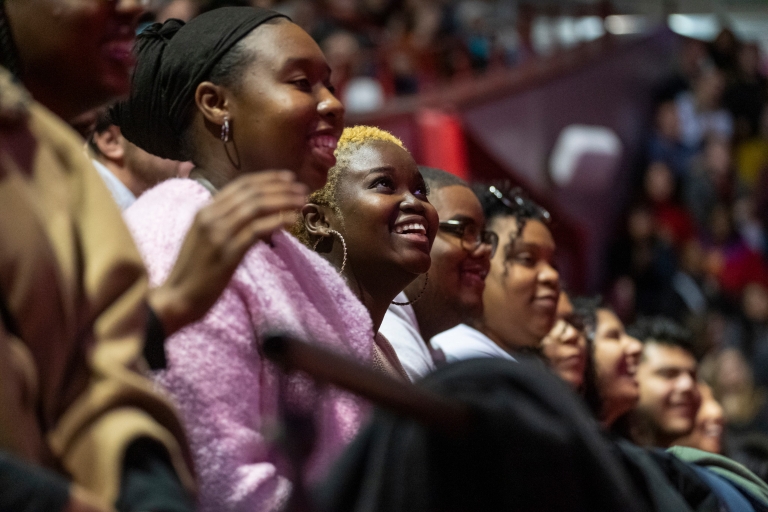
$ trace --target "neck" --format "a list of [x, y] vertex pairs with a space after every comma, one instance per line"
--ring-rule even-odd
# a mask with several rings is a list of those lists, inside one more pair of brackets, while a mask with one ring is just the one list
[[154, 183], [150, 183], [140, 178], [125, 167], [118, 165], [111, 161], [100, 157], [97, 157], [98, 161], [108, 168], [111, 173], [116, 177], [137, 197], [153, 186], [156, 184]]
[[442, 298], [434, 291], [434, 287], [429, 283], [424, 290], [425, 275], [421, 275], [404, 290], [409, 301], [421, 295], [418, 301], [412, 305], [418, 324], [419, 331], [425, 342], [429, 345], [429, 340], [438, 334], [452, 328], [461, 323], [462, 319], [460, 315], [455, 313], [448, 305], [443, 303]]
[[392, 280], [393, 272], [380, 272], [374, 279], [359, 277], [354, 271], [353, 266], [349, 262], [343, 276], [350, 288], [368, 310], [372, 320], [374, 333], [378, 333], [379, 328], [391, 303], [396, 297], [415, 276], [412, 274], [399, 276]]

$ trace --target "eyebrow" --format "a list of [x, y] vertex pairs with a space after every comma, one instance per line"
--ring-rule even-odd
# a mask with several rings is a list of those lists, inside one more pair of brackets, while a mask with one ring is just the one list
[[[282, 69], [293, 67], [314, 67], [318, 61], [308, 57], [292, 57], [287, 59], [283, 64]], [[327, 62], [324, 62], [324, 68], [329, 78], [331, 74], [331, 69]]]
[[397, 171], [396, 170], [393, 166], [385, 165], [386, 166], [381, 166], [372, 168], [367, 171], [365, 176], [367, 177], [371, 175], [371, 174], [380, 173], [385, 173], [392, 174]]

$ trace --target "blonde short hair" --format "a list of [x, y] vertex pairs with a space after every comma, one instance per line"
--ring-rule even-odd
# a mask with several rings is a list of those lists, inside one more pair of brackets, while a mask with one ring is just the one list
[[[341, 172], [347, 168], [351, 157], [361, 146], [374, 141], [383, 141], [393, 143], [408, 152], [401, 140], [389, 132], [373, 126], [358, 125], [353, 127], [345, 128], [339, 140], [334, 154], [336, 158], [336, 164], [329, 170], [326, 183], [322, 188], [312, 193], [309, 197], [309, 203], [330, 207], [338, 213], [336, 201], [336, 194]], [[309, 236], [304, 223], [303, 218], [299, 218], [292, 231], [295, 236], [305, 244], [309, 246]]]

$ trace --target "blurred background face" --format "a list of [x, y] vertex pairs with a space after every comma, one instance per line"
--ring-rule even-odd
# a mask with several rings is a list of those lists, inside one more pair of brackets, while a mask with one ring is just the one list
[[24, 83], [40, 101], [68, 120], [89, 109], [128, 93], [130, 73], [134, 64], [132, 49], [138, 18], [142, 11], [141, 0], [12, 0], [6, 3], [7, 12], [24, 70]]
[[644, 180], [645, 191], [648, 197], [652, 202], [659, 203], [665, 203], [671, 201], [673, 197], [675, 189], [675, 185], [674, 178], [670, 169], [664, 162], [653, 162], [648, 168]]
[[554, 324], [559, 293], [559, 275], [554, 266], [555, 242], [548, 228], [541, 221], [528, 219], [520, 236], [515, 236], [518, 228], [515, 217], [501, 217], [493, 220], [489, 227], [499, 235], [499, 248], [491, 262], [491, 269], [487, 279], [483, 297], [484, 313], [484, 332], [500, 346], [513, 351], [523, 347], [537, 347]]
[[565, 292], [561, 292], [557, 308], [557, 320], [550, 332], [545, 336], [542, 342], [542, 349], [550, 364], [558, 375], [576, 389], [582, 388], [586, 363], [586, 340], [582, 331], [577, 327], [581, 322], [575, 319], [573, 313], [573, 307], [568, 296]]
[[674, 440], [691, 432], [701, 400], [697, 382], [697, 362], [691, 353], [682, 348], [649, 341], [645, 343], [637, 374], [640, 392], [640, 397], [637, 407], [637, 413], [643, 417], [650, 428], [655, 439], [654, 444], [664, 447], [670, 445]]
[[[429, 285], [422, 302], [436, 305], [439, 314], [455, 318], [458, 324], [466, 318], [474, 318], [482, 313], [485, 279], [490, 269], [490, 247], [483, 245], [470, 252], [463, 247], [461, 239], [451, 233], [439, 231], [432, 246]], [[430, 193], [430, 201], [436, 209], [440, 220], [458, 220], [481, 231], [485, 226], [485, 220], [480, 203], [470, 188], [460, 185], [453, 185], [438, 189]]]
[[714, 397], [711, 389], [707, 384], [699, 383], [698, 386], [701, 399], [701, 404], [698, 410], [695, 421], [695, 425], [691, 433], [675, 441], [674, 445], [688, 446], [713, 453], [721, 453], [725, 422], [724, 413], [723, 408]]
[[628, 335], [625, 331], [624, 325], [614, 313], [606, 309], [598, 309], [593, 348], [595, 371], [598, 391], [603, 403], [602, 420], [608, 425], [612, 424], [617, 418], [632, 409], [636, 404], [639, 397], [639, 390], [636, 374], [642, 348], [642, 344], [635, 338]]

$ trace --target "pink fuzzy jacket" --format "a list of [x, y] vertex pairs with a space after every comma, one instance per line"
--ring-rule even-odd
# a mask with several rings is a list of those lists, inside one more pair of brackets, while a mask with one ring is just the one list
[[[278, 510], [286, 503], [291, 486], [267, 439], [276, 416], [279, 371], [259, 354], [259, 343], [264, 333], [283, 332], [327, 346], [367, 364], [371, 361], [374, 349], [371, 316], [330, 265], [284, 231], [274, 233], [271, 245], [260, 241], [247, 254], [224, 293], [204, 319], [184, 329], [165, 341], [169, 368], [157, 375], [157, 381], [170, 393], [180, 410], [189, 434], [200, 482], [200, 510], [256, 512]], [[193, 180], [175, 179], [164, 182], [141, 196], [124, 214], [148, 268], [151, 284], [155, 287], [167, 278], [196, 212], [210, 201], [210, 193]], [[286, 395], [292, 404], [314, 411], [318, 433], [307, 471], [309, 480], [317, 479], [358, 431], [368, 409], [360, 399], [334, 388], [315, 388], [307, 378], [293, 377], [288, 382]]]

